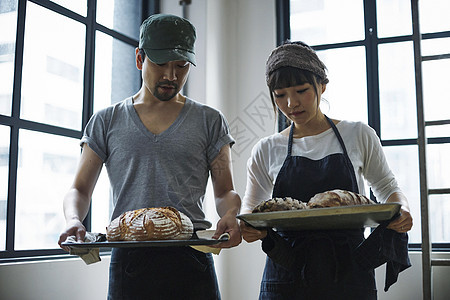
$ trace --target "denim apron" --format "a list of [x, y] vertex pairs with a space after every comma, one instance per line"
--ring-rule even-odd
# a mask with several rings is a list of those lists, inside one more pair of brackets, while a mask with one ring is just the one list
[[189, 247], [151, 247], [147, 248], [113, 248], [111, 258], [109, 280], [108, 300], [170, 300], [177, 299], [200, 300], [219, 300], [220, 296], [213, 260], [211, 253], [204, 253]]
[[[352, 257], [352, 252], [364, 239], [363, 228], [348, 230], [315, 230], [293, 231], [277, 231], [276, 233], [283, 237], [295, 251], [296, 260], [300, 262], [292, 269], [288, 270], [273, 261], [270, 257], [266, 257], [266, 264], [261, 285], [260, 295], [259, 299], [320, 299], [344, 299], [348, 300], [359, 299], [377, 299], [374, 272], [373, 268], [368, 271], [360, 270]], [[306, 202], [315, 194], [334, 189], [339, 189], [351, 191], [358, 193], [358, 187], [353, 167], [341, 136], [335, 125], [329, 118], [325, 116], [341, 145], [343, 153], [332, 154], [319, 160], [313, 160], [300, 156], [292, 156], [293, 124], [290, 131], [287, 156], [277, 176], [273, 191], [272, 197], [290, 197]]]

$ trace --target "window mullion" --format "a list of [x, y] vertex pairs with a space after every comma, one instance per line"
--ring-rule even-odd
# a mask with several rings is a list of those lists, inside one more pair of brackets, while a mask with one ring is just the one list
[[[85, 127], [93, 113], [94, 99], [94, 80], [95, 58], [95, 46], [96, 24], [96, 0], [88, 0], [88, 8], [86, 24], [86, 36], [84, 76], [83, 106], [82, 121], [82, 131]], [[89, 232], [91, 228], [92, 207], [90, 207], [87, 215], [83, 223]]]
[[[277, 46], [282, 44], [285, 41], [291, 38], [290, 23], [290, 0], [276, 0], [276, 22], [277, 40]], [[277, 108], [278, 122], [278, 131], [280, 132], [287, 127], [287, 119], [285, 115]]]
[[375, 130], [379, 137], [381, 137], [380, 112], [379, 85], [378, 56], [377, 20], [376, 11], [376, 1], [366, 0], [364, 2], [365, 28], [365, 41], [366, 55], [367, 89], [368, 113], [368, 124]]
[[17, 10], [17, 23], [15, 56], [14, 77], [12, 100], [12, 110], [10, 138], [9, 161], [9, 172], [7, 198], [6, 229], [6, 251], [11, 253], [14, 251], [15, 231], [16, 196], [18, 157], [18, 144], [19, 126], [20, 110], [21, 94], [22, 74], [24, 43], [25, 20], [26, 14], [26, 1], [21, 1], [19, 0]]

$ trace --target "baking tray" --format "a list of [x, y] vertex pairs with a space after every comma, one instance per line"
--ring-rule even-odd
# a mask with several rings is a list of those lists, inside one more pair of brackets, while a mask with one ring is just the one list
[[366, 227], [376, 227], [383, 221], [389, 220], [395, 216], [399, 211], [401, 205], [397, 203], [387, 203], [385, 204], [378, 204], [317, 208], [311, 209], [282, 211], [255, 213], [238, 215], [237, 217], [249, 225], [256, 228], [274, 228], [284, 230], [311, 230], [334, 229], [350, 229]]
[[64, 242], [60, 245], [65, 246], [71, 248], [119, 248], [142, 247], [180, 247], [184, 246], [207, 245], [214, 245], [219, 243], [229, 241], [229, 235], [223, 234], [219, 239], [205, 238], [200, 238], [194, 237], [190, 239], [186, 240], [165, 240], [143, 241], [112, 241], [79, 243], [69, 242]]

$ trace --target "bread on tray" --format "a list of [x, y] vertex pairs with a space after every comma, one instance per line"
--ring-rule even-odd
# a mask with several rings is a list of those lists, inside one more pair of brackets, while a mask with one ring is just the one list
[[376, 204], [375, 202], [360, 194], [344, 190], [336, 189], [329, 191], [319, 193], [314, 196], [306, 203], [289, 197], [279, 198], [273, 198], [262, 202], [253, 208], [252, 213], [294, 210], [330, 207], [357, 205]]
[[369, 199], [363, 195], [349, 191], [341, 190], [336, 189], [336, 190], [327, 191], [322, 193], [319, 193], [310, 199], [307, 205], [310, 209], [311, 208], [335, 207], [340, 206], [359, 205], [372, 204], [376, 204], [375, 202]]
[[125, 212], [113, 220], [106, 229], [106, 236], [108, 241], [138, 241], [161, 240], [178, 239], [176, 240], [191, 239], [193, 232], [193, 225], [190, 219], [183, 213], [172, 207], [158, 207], [156, 208], [144, 208]]
[[286, 197], [282, 198], [273, 198], [262, 202], [258, 205], [254, 207], [252, 213], [263, 212], [283, 211], [290, 210], [294, 210], [305, 209], [307, 208], [305, 203], [301, 201], [294, 199], [290, 197]]

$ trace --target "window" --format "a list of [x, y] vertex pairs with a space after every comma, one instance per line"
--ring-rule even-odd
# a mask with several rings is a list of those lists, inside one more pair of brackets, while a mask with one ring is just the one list
[[[140, 73], [135, 66], [135, 48], [138, 44], [140, 24], [146, 16], [158, 10], [158, 1], [96, 0], [73, 1], [65, 0], [1, 1], [0, 12], [0, 24], [2, 31], [0, 38], [0, 257], [8, 261], [33, 257], [65, 253], [56, 243], [65, 224], [62, 207], [62, 200], [72, 182], [80, 154], [79, 142], [86, 124], [93, 112], [124, 99], [139, 90], [141, 83]], [[103, 232], [111, 214], [109, 188], [106, 172], [103, 172], [97, 185], [91, 210], [85, 224], [89, 231]]]
[[[343, 1], [325, 0], [312, 1], [306, 0], [279, 0], [278, 4], [281, 29], [279, 33], [278, 42], [287, 39], [304, 41], [315, 48], [319, 56], [328, 67], [330, 82], [324, 95], [326, 102], [321, 104], [322, 112], [338, 119], [355, 120], [365, 122], [374, 128], [380, 137], [390, 166], [409, 201], [414, 220], [414, 228], [409, 232], [410, 247], [419, 249], [421, 242], [420, 196], [415, 74], [412, 29], [412, 13], [410, 1], [396, 0], [347, 0]], [[450, 164], [450, 102], [446, 93], [439, 87], [441, 83], [450, 80], [449, 74], [446, 70], [450, 69], [450, 20], [442, 15], [450, 10], [450, 2], [443, 0], [419, 1], [420, 30], [422, 34], [422, 56], [447, 55], [446, 59], [434, 60], [423, 60], [422, 67], [424, 109], [425, 121], [429, 123], [444, 121], [446, 125], [426, 127], [427, 144], [427, 171], [429, 189], [448, 189], [450, 185], [450, 176], [444, 167]], [[430, 221], [431, 241], [435, 247], [450, 248], [450, 194], [430, 195]]]

